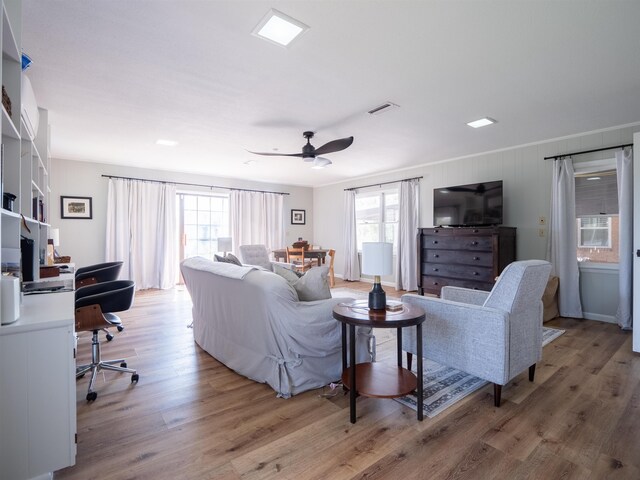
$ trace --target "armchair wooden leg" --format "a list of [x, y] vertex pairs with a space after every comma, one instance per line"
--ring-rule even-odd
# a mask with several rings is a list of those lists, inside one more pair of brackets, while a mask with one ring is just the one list
[[536, 364], [534, 364], [529, 367], [529, 381], [532, 382], [534, 381], [535, 372], [536, 366]]
[[501, 401], [501, 395], [502, 385], [496, 384], [494, 382], [494, 403], [495, 407], [500, 407]]
[[411, 371], [412, 361], [413, 354], [409, 352], [406, 352], [407, 364], [407, 369]]

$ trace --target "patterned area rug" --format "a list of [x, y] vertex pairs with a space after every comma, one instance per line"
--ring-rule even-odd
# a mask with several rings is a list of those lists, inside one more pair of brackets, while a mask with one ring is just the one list
[[[423, 383], [424, 387], [424, 394], [423, 411], [427, 417], [432, 418], [444, 410], [487, 384], [486, 381], [458, 370], [441, 365], [428, 359], [424, 359], [423, 367], [424, 371]], [[349, 297], [357, 299], [366, 299], [369, 293], [341, 287], [332, 289], [332, 297]], [[543, 347], [563, 334], [565, 330], [543, 327]], [[409, 395], [395, 400], [415, 410], [417, 401], [415, 395]], [[383, 341], [378, 343], [383, 343], [390, 339], [389, 334], [395, 339], [395, 332], [390, 331], [375, 333], [377, 339]], [[415, 374], [415, 360], [413, 366]]]
[[[488, 382], [479, 378], [458, 370], [441, 365], [425, 358], [423, 364], [424, 371], [423, 384], [424, 391], [423, 411], [427, 417], [432, 418], [447, 408], [479, 389], [488, 384]], [[543, 327], [543, 347], [563, 334], [565, 330]], [[413, 394], [404, 397], [393, 399], [416, 411], [417, 399]], [[415, 361], [413, 370], [415, 373]]]

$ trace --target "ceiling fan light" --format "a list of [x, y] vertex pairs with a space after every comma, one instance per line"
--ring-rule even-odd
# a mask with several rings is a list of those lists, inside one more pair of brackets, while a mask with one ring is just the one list
[[316, 157], [313, 162], [312, 170], [313, 169], [322, 169], [331, 164], [333, 163], [329, 160], [329, 159], [321, 157]]

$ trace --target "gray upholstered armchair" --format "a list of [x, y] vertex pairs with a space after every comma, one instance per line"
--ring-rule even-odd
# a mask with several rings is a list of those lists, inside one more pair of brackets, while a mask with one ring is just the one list
[[[543, 307], [541, 298], [551, 272], [551, 264], [542, 260], [515, 261], [506, 267], [490, 292], [486, 292], [455, 287], [443, 287], [440, 298], [408, 294], [402, 296], [403, 301], [421, 306], [426, 312], [426, 319], [423, 325], [423, 353], [425, 357], [447, 366], [458, 369], [494, 383], [494, 404], [499, 407], [502, 386], [529, 367], [529, 380], [533, 381], [536, 364], [542, 357], [542, 323]], [[415, 327], [403, 329], [402, 345], [410, 367], [412, 354], [416, 353], [416, 331]]]
[[294, 268], [292, 264], [281, 262], [274, 262], [270, 260], [268, 251], [265, 245], [259, 244], [255, 245], [240, 245], [239, 248], [240, 259], [243, 264], [258, 266], [262, 267], [273, 272], [272, 264], [277, 264], [290, 269]]

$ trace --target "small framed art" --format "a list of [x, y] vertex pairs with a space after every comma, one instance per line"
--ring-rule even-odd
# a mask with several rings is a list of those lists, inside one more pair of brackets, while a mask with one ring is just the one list
[[291, 224], [294, 225], [305, 225], [306, 223], [306, 210], [292, 209], [291, 212]]
[[60, 196], [61, 204], [60, 206], [62, 219], [92, 219], [92, 197]]

